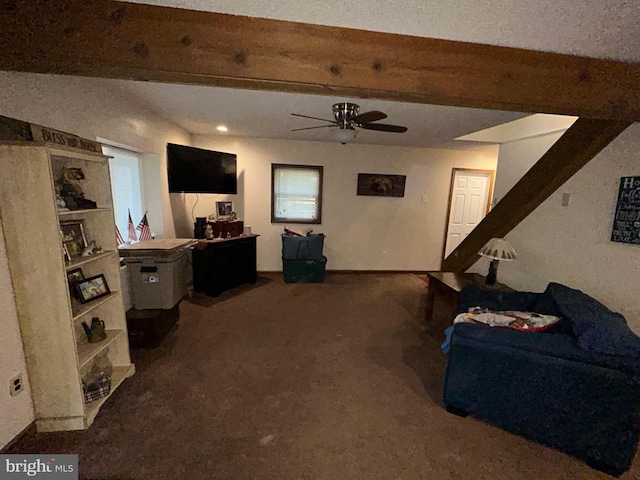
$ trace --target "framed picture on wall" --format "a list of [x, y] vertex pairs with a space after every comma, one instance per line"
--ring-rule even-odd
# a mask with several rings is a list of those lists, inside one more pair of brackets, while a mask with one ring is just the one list
[[613, 223], [611, 241], [636, 245], [640, 245], [640, 176], [629, 176], [627, 177], [621, 177]]
[[359, 173], [357, 183], [357, 195], [368, 196], [399, 197], [404, 197], [406, 179], [406, 175], [378, 174], [373, 174]]
[[234, 211], [233, 205], [233, 201], [216, 201], [216, 216], [217, 220], [227, 220], [231, 219]]

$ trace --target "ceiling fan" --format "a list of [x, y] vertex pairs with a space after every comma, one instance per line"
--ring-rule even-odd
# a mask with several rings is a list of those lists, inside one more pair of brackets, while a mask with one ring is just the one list
[[319, 128], [334, 127], [338, 127], [337, 136], [341, 143], [345, 143], [349, 140], [355, 138], [357, 132], [356, 128], [396, 133], [403, 133], [407, 131], [407, 127], [388, 124], [373, 123], [388, 117], [385, 113], [378, 111], [371, 111], [360, 114], [359, 112], [360, 108], [357, 104], [345, 102], [337, 103], [332, 106], [334, 120], [329, 120], [321, 118], [292, 113], [291, 115], [320, 121], [329, 122], [329, 124], [312, 127], [301, 128], [292, 130], [292, 132]]

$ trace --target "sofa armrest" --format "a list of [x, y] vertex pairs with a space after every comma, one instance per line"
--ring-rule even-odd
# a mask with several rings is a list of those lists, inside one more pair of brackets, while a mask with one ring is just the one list
[[507, 310], [524, 311], [532, 311], [532, 307], [540, 294], [531, 292], [509, 291], [486, 290], [475, 286], [466, 286], [460, 292], [458, 298], [457, 313], [466, 313], [469, 308], [479, 306], [494, 311], [503, 311]]

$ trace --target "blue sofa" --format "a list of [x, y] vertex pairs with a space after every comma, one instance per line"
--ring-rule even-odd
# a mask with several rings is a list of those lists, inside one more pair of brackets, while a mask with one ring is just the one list
[[480, 306], [494, 310], [519, 310], [561, 316], [562, 320], [549, 331], [535, 333], [463, 323], [455, 325], [452, 335], [444, 389], [444, 402], [449, 412], [464, 416], [469, 414], [511, 432], [565, 452], [584, 461], [593, 468], [618, 476], [630, 467], [638, 445], [640, 411], [640, 339], [629, 330], [624, 317], [609, 310], [594, 299], [581, 292], [552, 282], [543, 293], [486, 291], [476, 287], [466, 287], [459, 295], [458, 313], [465, 312], [471, 307]]

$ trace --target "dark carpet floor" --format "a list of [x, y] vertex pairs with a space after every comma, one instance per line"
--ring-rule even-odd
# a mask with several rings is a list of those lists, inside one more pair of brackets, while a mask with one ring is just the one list
[[[424, 328], [425, 283], [413, 274], [329, 274], [324, 284], [285, 285], [276, 274], [261, 277], [257, 285], [226, 293], [218, 299], [199, 297], [181, 303], [181, 322], [159, 349], [132, 351], [137, 371], [107, 402], [92, 427], [86, 431], [40, 434], [29, 432], [12, 447], [10, 453], [79, 453], [81, 479], [303, 479], [326, 480], [359, 479], [600, 479], [608, 477], [563, 454], [469, 418], [464, 419], [445, 413], [441, 399], [446, 357], [439, 351], [440, 335]], [[622, 478], [639, 478], [637, 465]]]

